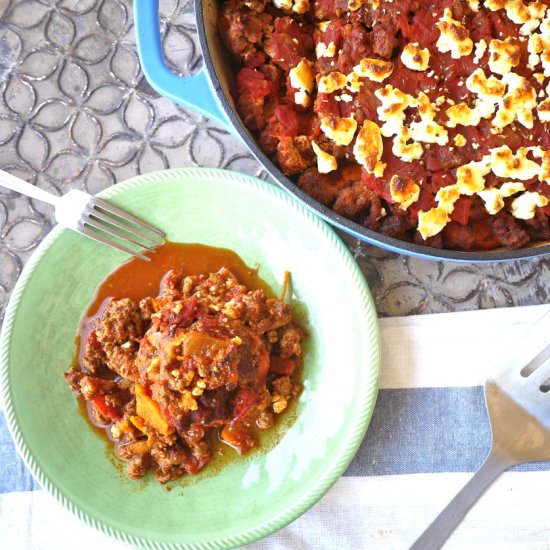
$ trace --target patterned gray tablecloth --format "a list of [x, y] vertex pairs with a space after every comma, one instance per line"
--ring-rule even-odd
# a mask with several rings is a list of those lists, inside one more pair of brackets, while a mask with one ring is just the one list
[[[45, 189], [60, 194], [75, 186], [93, 193], [133, 175], [169, 167], [204, 166], [229, 168], [266, 178], [266, 174], [238, 140], [207, 120], [187, 111], [160, 97], [149, 87], [140, 70], [135, 44], [131, 0], [0, 0], [0, 168], [11, 172]], [[368, 280], [381, 316], [400, 315], [544, 303], [548, 301], [550, 258], [503, 264], [474, 265], [434, 262], [386, 252], [343, 235]], [[53, 211], [48, 207], [0, 188], [0, 321], [16, 280], [29, 256], [53, 225]], [[202, 63], [195, 33], [192, 0], [165, 0], [160, 2], [166, 59], [175, 72], [186, 74], [195, 71]]]

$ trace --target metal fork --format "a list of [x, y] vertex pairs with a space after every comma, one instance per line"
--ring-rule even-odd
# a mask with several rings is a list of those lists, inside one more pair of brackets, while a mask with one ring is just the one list
[[[165, 235], [162, 231], [144, 222], [138, 218], [120, 209], [105, 201], [79, 190], [74, 189], [59, 197], [37, 187], [7, 172], [0, 170], [0, 185], [30, 197], [53, 205], [55, 209], [55, 216], [58, 223], [63, 226], [69, 228], [94, 240], [118, 249], [146, 261], [151, 259], [142, 253], [145, 249], [151, 252], [164, 241]], [[130, 245], [138, 247], [138, 251], [134, 250]]]
[[485, 396], [492, 434], [492, 447], [486, 459], [471, 479], [416, 541], [410, 550], [431, 550], [440, 548], [472, 506], [498, 475], [515, 464], [550, 460], [550, 312], [542, 317], [516, 344], [504, 362], [506, 370], [497, 377], [488, 379], [485, 385]]

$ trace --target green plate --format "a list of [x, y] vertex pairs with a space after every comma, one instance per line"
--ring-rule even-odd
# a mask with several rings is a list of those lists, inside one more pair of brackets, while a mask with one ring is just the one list
[[107, 452], [105, 441], [90, 430], [61, 374], [71, 364], [76, 330], [81, 316], [101, 280], [128, 257], [70, 231], [56, 227], [40, 245], [18, 281], [6, 313], [1, 339], [0, 372], [7, 422], [19, 452], [39, 483], [82, 520], [104, 533], [131, 544], [151, 548], [226, 548], [245, 544], [265, 536], [290, 523], [318, 501], [344, 471], [362, 441], [375, 404], [379, 374], [379, 335], [375, 309], [366, 283], [350, 252], [324, 222], [281, 190], [252, 177], [215, 169], [182, 169], [145, 174], [110, 188], [100, 195], [164, 230], [171, 241], [197, 243], [232, 249], [250, 266], [260, 265], [259, 275], [278, 292], [285, 269], [291, 271], [295, 300], [306, 306], [310, 339], [305, 359], [304, 390], [299, 400], [297, 420], [274, 449], [228, 465], [219, 473], [168, 492], [152, 478], [137, 482], [126, 479]]

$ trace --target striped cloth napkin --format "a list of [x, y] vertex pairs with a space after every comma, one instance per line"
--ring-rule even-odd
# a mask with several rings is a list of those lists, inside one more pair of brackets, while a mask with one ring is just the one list
[[[382, 319], [381, 326], [383, 360], [380, 391], [373, 419], [361, 448], [345, 474], [319, 503], [291, 525], [267, 538], [246, 547], [253, 550], [310, 549], [406, 549], [471, 476], [483, 460], [490, 447], [490, 432], [485, 410], [482, 386], [488, 374], [495, 370], [495, 357], [550, 308], [545, 305], [506, 309]], [[550, 481], [550, 462], [518, 466], [503, 474], [481, 498], [449, 540], [445, 548], [488, 549], [550, 549], [550, 515], [548, 508]], [[73, 550], [77, 542], [79, 550], [127, 548], [123, 544], [110, 540], [83, 524], [59, 505], [36, 484], [18, 457], [6, 428], [4, 417], [0, 411], [0, 548]]]

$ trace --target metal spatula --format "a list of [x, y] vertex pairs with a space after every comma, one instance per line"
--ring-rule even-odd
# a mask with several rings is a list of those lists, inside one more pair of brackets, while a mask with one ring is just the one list
[[472, 506], [498, 475], [513, 465], [525, 462], [546, 461], [550, 459], [550, 313], [546, 313], [518, 342], [504, 361], [505, 369], [502, 374], [488, 380], [485, 385], [485, 396], [492, 434], [492, 447], [485, 461], [471, 479], [416, 541], [410, 550], [428, 550], [440, 548]]

